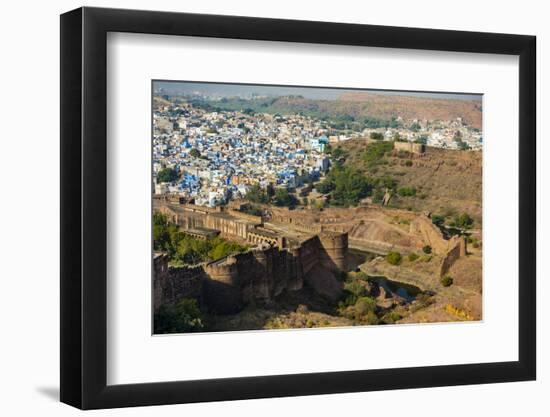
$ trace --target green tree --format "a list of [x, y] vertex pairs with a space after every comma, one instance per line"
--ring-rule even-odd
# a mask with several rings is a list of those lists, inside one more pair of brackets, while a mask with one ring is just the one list
[[395, 311], [391, 311], [382, 316], [382, 321], [386, 324], [393, 324], [399, 320], [403, 319], [402, 318], [402, 316], [396, 312]]
[[153, 235], [154, 249], [160, 251], [168, 251], [169, 247], [170, 240], [170, 236], [168, 232], [168, 222], [167, 217], [163, 214], [156, 212], [153, 215]]
[[370, 139], [377, 140], [383, 140], [384, 138], [383, 134], [379, 132], [371, 132], [369, 135]]
[[462, 213], [461, 215], [455, 216], [451, 225], [458, 228], [467, 229], [471, 228], [474, 222], [473, 218], [466, 213]]
[[415, 132], [419, 131], [421, 128], [420, 124], [416, 122], [415, 121], [412, 125], [411, 123], [410, 130], [411, 130]]
[[324, 183], [316, 186], [317, 190], [322, 193], [331, 192], [331, 204], [345, 207], [357, 205], [360, 200], [372, 194], [374, 186], [374, 182], [370, 179], [364, 176], [360, 171], [353, 167], [345, 166], [334, 166], [329, 173]]
[[402, 260], [402, 255], [398, 252], [394, 251], [390, 251], [386, 256], [386, 261], [392, 265], [397, 265], [401, 264]]
[[262, 216], [263, 212], [263, 210], [259, 207], [253, 204], [246, 204], [242, 206], [241, 207], [240, 211], [244, 213], [256, 216]]
[[278, 206], [293, 207], [297, 205], [298, 201], [296, 197], [292, 194], [285, 188], [279, 188], [275, 190], [274, 203]]
[[412, 262], [416, 261], [419, 257], [416, 253], [412, 252], [408, 255], [408, 260]]
[[185, 264], [193, 265], [208, 260], [208, 254], [211, 249], [211, 245], [209, 241], [200, 240], [186, 235], [183, 239], [176, 243], [177, 244], [175, 256], [176, 259]]
[[375, 143], [369, 143], [363, 153], [363, 159], [369, 169], [382, 163], [385, 155], [389, 152], [393, 150], [393, 142], [380, 141]]
[[198, 303], [195, 299], [184, 298], [174, 305], [162, 305], [154, 316], [154, 331], [156, 334], [175, 333], [197, 332], [204, 329], [204, 326], [201, 312], [199, 308]]
[[332, 156], [334, 159], [338, 159], [343, 158], [348, 154], [340, 147], [336, 147], [332, 152]]
[[468, 145], [468, 143], [461, 141], [459, 141], [458, 144], [459, 149], [462, 150], [468, 150], [472, 148]]
[[269, 202], [269, 198], [266, 192], [261, 188], [259, 184], [253, 184], [248, 190], [244, 198], [251, 202], [260, 204], [264, 204]]
[[425, 254], [431, 254], [432, 252], [432, 247], [429, 245], [425, 245], [422, 249]]
[[375, 312], [376, 308], [376, 301], [371, 297], [366, 296], [358, 299], [354, 307], [355, 313], [358, 319], [359, 318], [365, 315], [370, 312]]
[[214, 244], [208, 253], [209, 258], [215, 260], [223, 258], [232, 254], [238, 253], [244, 251], [246, 248], [242, 246], [235, 242], [226, 241], [220, 239], [220, 241]]
[[438, 226], [440, 226], [444, 224], [445, 218], [444, 216], [435, 214], [431, 216], [432, 222], [434, 224]]
[[447, 274], [440, 279], [441, 284], [445, 287], [448, 287], [452, 285], [453, 283], [453, 278]]
[[157, 174], [157, 183], [170, 183], [176, 181], [178, 178], [178, 174], [176, 170], [172, 168], [165, 168], [160, 170]]
[[344, 283], [344, 298], [343, 305], [347, 306], [354, 305], [360, 297], [364, 297], [368, 295], [368, 291], [365, 285], [363, 285], [357, 278], [352, 280]]
[[334, 185], [330, 180], [326, 179], [324, 181], [320, 182], [315, 185], [315, 189], [320, 193], [323, 194], [327, 194], [331, 192], [334, 188]]
[[196, 158], [200, 158], [201, 156], [201, 154], [199, 150], [195, 148], [193, 148], [189, 151], [189, 155], [192, 157]]
[[416, 189], [413, 187], [403, 187], [398, 189], [398, 195], [402, 196], [403, 197], [411, 197], [416, 195]]

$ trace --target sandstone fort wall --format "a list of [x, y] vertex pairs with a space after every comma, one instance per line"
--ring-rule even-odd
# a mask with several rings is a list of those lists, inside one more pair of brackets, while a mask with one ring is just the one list
[[464, 237], [458, 236], [453, 236], [449, 243], [450, 248], [445, 255], [442, 261], [440, 269], [440, 278], [447, 274], [450, 269], [455, 262], [461, 257], [466, 255], [466, 241]]
[[394, 149], [397, 150], [405, 151], [416, 154], [423, 154], [425, 151], [425, 145], [423, 144], [411, 142], [401, 142], [395, 141], [394, 144]]
[[294, 291], [302, 288], [305, 276], [315, 267], [321, 266], [327, 270], [335, 272], [345, 271], [347, 264], [347, 235], [332, 233], [321, 238], [314, 236], [289, 250], [276, 247], [257, 248], [244, 253], [234, 255], [209, 263], [178, 268], [168, 268], [166, 255], [154, 263], [154, 287], [155, 309], [165, 303], [175, 303], [183, 298], [195, 298], [215, 312], [224, 314], [238, 311], [245, 305], [252, 303], [268, 303], [285, 290]]

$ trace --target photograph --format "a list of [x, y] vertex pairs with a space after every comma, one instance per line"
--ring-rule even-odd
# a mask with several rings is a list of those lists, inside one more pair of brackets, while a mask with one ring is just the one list
[[153, 334], [284, 329], [471, 321], [482, 321], [482, 94], [331, 88], [152, 80]]

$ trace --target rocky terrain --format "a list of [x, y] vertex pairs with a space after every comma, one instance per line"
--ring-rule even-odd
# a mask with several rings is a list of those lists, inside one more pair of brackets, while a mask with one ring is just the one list
[[370, 276], [384, 276], [391, 280], [415, 286], [424, 292], [432, 296], [421, 298], [422, 305], [417, 301], [400, 310], [402, 317], [397, 323], [420, 323], [454, 321], [463, 321], [482, 320], [482, 299], [481, 295], [482, 281], [482, 260], [480, 252], [475, 252], [458, 259], [448, 272], [448, 276], [452, 277], [452, 284], [446, 288], [442, 283], [437, 272], [441, 261], [440, 257], [435, 255], [424, 255], [413, 261], [405, 260], [398, 266], [390, 265], [384, 258], [379, 257], [360, 266], [361, 270]]
[[475, 219], [478, 229], [481, 225], [482, 203], [482, 152], [471, 152], [427, 147], [425, 154], [419, 155], [403, 152], [393, 151], [384, 157], [384, 163], [378, 165], [374, 168], [369, 168], [362, 158], [362, 151], [367, 145], [365, 140], [356, 139], [341, 143], [340, 147], [348, 153], [344, 164], [356, 167], [364, 171], [366, 175], [377, 177], [390, 177], [398, 181], [398, 187], [412, 187], [416, 189], [416, 195], [407, 197], [393, 196], [389, 206], [410, 209], [417, 211], [429, 211], [433, 213], [449, 216], [464, 212], [468, 213]]

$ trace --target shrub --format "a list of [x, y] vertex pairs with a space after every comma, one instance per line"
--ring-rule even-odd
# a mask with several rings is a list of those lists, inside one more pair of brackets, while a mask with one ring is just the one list
[[392, 311], [387, 313], [382, 317], [382, 321], [387, 324], [392, 324], [396, 322], [401, 319], [402, 319], [402, 316], [398, 313], [394, 311]]
[[432, 247], [429, 245], [427, 245], [422, 248], [422, 249], [425, 254], [431, 254], [432, 252]]
[[369, 324], [378, 324], [379, 320], [375, 312], [377, 307], [376, 302], [373, 298], [369, 297], [362, 297], [358, 299], [353, 308], [355, 320]]
[[359, 298], [364, 297], [368, 295], [368, 290], [366, 286], [360, 282], [360, 280], [355, 279], [351, 281], [344, 284], [344, 288], [343, 301], [340, 301], [341, 307], [351, 306], [355, 304]]
[[431, 216], [432, 222], [433, 224], [438, 225], [438, 226], [443, 224], [445, 220], [444, 216], [435, 214]]
[[157, 175], [157, 183], [165, 183], [163, 182], [170, 183], [176, 181], [178, 178], [178, 174], [176, 170], [172, 168], [167, 168], [160, 170]]
[[350, 282], [347, 282], [344, 286], [345, 290], [346, 290], [355, 295], [359, 297], [365, 296], [367, 294], [367, 290], [366, 287], [359, 282], [359, 280], [354, 280]]
[[462, 213], [462, 214], [455, 216], [451, 224], [452, 226], [457, 227], [463, 229], [468, 229], [473, 225], [474, 221], [467, 213]]
[[162, 305], [154, 316], [154, 325], [156, 334], [169, 333], [173, 333], [194, 332], [202, 330], [204, 327], [202, 320], [202, 315], [197, 302], [195, 299], [184, 298], [175, 305]]
[[257, 203], [264, 204], [269, 202], [269, 198], [266, 192], [257, 184], [253, 184], [248, 190], [244, 198], [253, 203]]
[[369, 312], [375, 312], [376, 308], [376, 302], [373, 298], [366, 296], [364, 297], [360, 297], [356, 302], [354, 307], [355, 309], [356, 314], [363, 315], [367, 314]]
[[380, 142], [368, 144], [362, 156], [368, 168], [371, 168], [382, 163], [385, 154], [393, 150], [393, 143], [391, 142], [380, 141]]
[[380, 321], [376, 314], [373, 312], [368, 312], [364, 317], [363, 315], [362, 322], [363, 322], [369, 325], [376, 325], [380, 323]]
[[398, 194], [403, 197], [411, 197], [416, 195], [416, 189], [413, 187], [403, 187], [398, 189]]
[[415, 253], [413, 252], [408, 255], [408, 260], [412, 262], [413, 262], [419, 258], [419, 256]]
[[275, 205], [282, 207], [283, 206], [289, 207], [293, 207], [297, 205], [298, 201], [296, 197], [292, 194], [290, 194], [288, 190], [284, 188], [278, 188], [275, 192], [274, 201], [275, 199]]
[[402, 259], [401, 253], [393, 251], [389, 253], [388, 253], [386, 257], [387, 262], [391, 264], [392, 265], [398, 265], [401, 263]]
[[253, 204], [245, 204], [241, 206], [241, 210], [240, 211], [246, 214], [248, 214], [256, 216], [262, 216], [263, 212], [262, 208]]
[[452, 285], [453, 283], [453, 279], [451, 276], [447, 275], [446, 275], [442, 277], [440, 281], [441, 283], [444, 287], [448, 287]]
[[200, 158], [201, 154], [199, 150], [195, 148], [193, 148], [189, 151], [189, 155], [192, 157], [196, 158]]
[[405, 164], [407, 167], [411, 167], [413, 164], [414, 163], [410, 160], [407, 160], [405, 163]]

